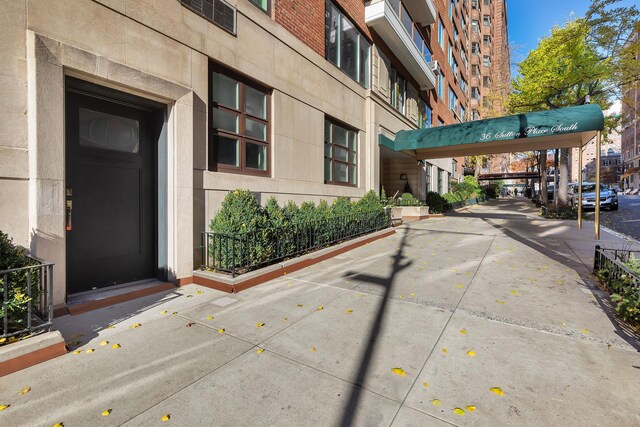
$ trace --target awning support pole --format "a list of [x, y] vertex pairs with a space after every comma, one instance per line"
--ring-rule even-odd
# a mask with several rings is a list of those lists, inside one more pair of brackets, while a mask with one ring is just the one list
[[596, 138], [596, 156], [595, 160], [596, 166], [595, 176], [596, 174], [595, 207], [595, 240], [600, 240], [600, 175], [601, 139], [601, 131], [598, 131]]
[[[578, 228], [582, 230], [582, 141], [578, 149], [578, 205]], [[574, 193], [575, 195], [575, 188]]]

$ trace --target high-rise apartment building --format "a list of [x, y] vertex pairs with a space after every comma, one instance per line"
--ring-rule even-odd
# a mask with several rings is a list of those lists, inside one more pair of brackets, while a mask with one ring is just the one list
[[[414, 159], [378, 146], [382, 137], [392, 138], [401, 130], [440, 126], [477, 118], [470, 105], [472, 72], [472, 2], [466, 0], [166, 0], [121, 2], [108, 0], [15, 0], [1, 3], [0, 83], [4, 89], [0, 112], [0, 228], [37, 256], [56, 263], [53, 302], [63, 309], [69, 294], [149, 278], [189, 280], [200, 261], [202, 235], [225, 195], [236, 188], [249, 188], [262, 203], [274, 195], [280, 202], [362, 197], [367, 191], [385, 188], [387, 195], [409, 191], [422, 200], [428, 191], [448, 192], [452, 181], [462, 176], [463, 159]], [[490, 50], [482, 49], [478, 55], [492, 59]]]
[[[471, 84], [470, 107], [472, 120], [502, 116], [507, 114], [505, 102], [510, 88], [510, 53], [508, 39], [508, 22], [506, 0], [471, 0], [470, 4], [471, 14], [471, 62], [470, 66]], [[509, 172], [510, 153], [491, 155], [482, 170], [491, 173]]]
[[[621, 188], [625, 190], [629, 190], [636, 191], [640, 189], [640, 119], [638, 113], [640, 110], [640, 85], [637, 81], [623, 88], [622, 117], [621, 153], [623, 165], [622, 183]], [[626, 47], [633, 43], [637, 43], [640, 39], [640, 33], [636, 31], [627, 39]], [[640, 62], [640, 52], [636, 52], [636, 60]]]

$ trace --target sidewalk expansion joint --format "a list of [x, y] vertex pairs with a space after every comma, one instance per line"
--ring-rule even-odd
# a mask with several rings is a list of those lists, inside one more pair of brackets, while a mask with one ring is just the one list
[[464, 315], [484, 320], [516, 327], [547, 334], [583, 341], [591, 344], [612, 346], [618, 349], [637, 352], [631, 345], [617, 342], [611, 342], [591, 336], [587, 336], [579, 331], [574, 330], [557, 328], [551, 325], [540, 324], [535, 322], [522, 322], [515, 320], [497, 316], [487, 313], [479, 311], [463, 309], [457, 309], [456, 314]]
[[[428, 362], [434, 353], [435, 350], [442, 339], [453, 317], [458, 310], [460, 305], [466, 294], [471, 287], [476, 276], [491, 249], [495, 240], [496, 236], [493, 236], [473, 275], [472, 276], [470, 281], [457, 303], [454, 309], [449, 315], [439, 335], [424, 362], [418, 371], [419, 372], [423, 372]], [[404, 397], [403, 398], [397, 412], [392, 420], [391, 425], [394, 423], [401, 409], [405, 404], [407, 398], [411, 390], [414, 388], [419, 376], [416, 376]]]

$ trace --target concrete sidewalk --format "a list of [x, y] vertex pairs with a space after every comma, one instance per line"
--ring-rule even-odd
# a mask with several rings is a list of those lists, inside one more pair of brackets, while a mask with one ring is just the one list
[[[0, 426], [49, 426], [62, 421], [65, 426], [140, 425], [219, 426], [262, 425], [302, 426], [333, 425], [399, 426], [488, 425], [636, 426], [640, 424], [640, 361], [638, 337], [625, 330], [610, 313], [608, 298], [596, 286], [590, 272], [595, 242], [590, 226], [579, 232], [573, 222], [539, 220], [525, 199], [504, 199], [439, 218], [406, 224], [392, 236], [232, 296], [191, 284], [177, 291], [55, 321], [67, 340], [74, 341], [82, 353], [69, 354], [0, 379], [0, 405], [12, 405], [0, 413]], [[628, 247], [634, 244], [603, 232], [601, 246]], [[18, 394], [26, 386], [32, 387], [28, 394]], [[160, 419], [169, 413], [171, 418], [165, 424]]]

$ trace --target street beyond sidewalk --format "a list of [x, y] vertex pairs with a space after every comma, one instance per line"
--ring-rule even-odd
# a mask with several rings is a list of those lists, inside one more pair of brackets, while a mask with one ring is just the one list
[[[598, 289], [590, 273], [595, 243], [591, 223], [578, 231], [574, 222], [539, 220], [529, 201], [505, 198], [443, 217], [410, 223], [397, 229], [397, 234], [232, 296], [191, 284], [173, 292], [55, 321], [65, 338], [83, 352], [69, 354], [0, 379], [0, 405], [12, 405], [0, 412], [0, 426], [48, 426], [62, 422], [67, 426], [127, 425], [226, 426], [263, 425], [301, 426], [336, 425], [398, 426], [485, 425], [640, 426], [640, 346], [637, 337], [616, 322], [606, 295]], [[626, 248], [633, 244], [603, 231], [601, 246]]]

